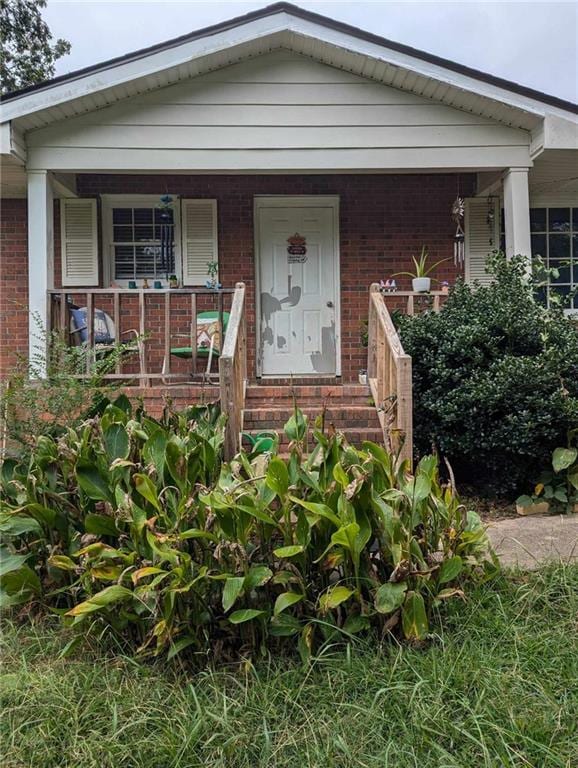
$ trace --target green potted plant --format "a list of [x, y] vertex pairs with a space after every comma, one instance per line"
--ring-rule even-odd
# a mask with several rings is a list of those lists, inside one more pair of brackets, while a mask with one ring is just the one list
[[414, 272], [408, 271], [395, 273], [392, 277], [401, 276], [407, 276], [412, 278], [412, 287], [414, 292], [429, 292], [431, 289], [431, 279], [430, 275], [435, 268], [449, 259], [441, 259], [428, 267], [428, 248], [423, 244], [419, 260], [414, 255], [412, 259], [415, 268]]

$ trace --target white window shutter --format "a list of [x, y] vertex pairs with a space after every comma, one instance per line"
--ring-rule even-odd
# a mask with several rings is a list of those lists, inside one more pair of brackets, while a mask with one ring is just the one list
[[183, 285], [204, 285], [208, 278], [207, 263], [218, 259], [217, 218], [217, 201], [213, 199], [183, 199], [181, 223], [182, 237]]
[[476, 281], [483, 285], [489, 285], [493, 277], [485, 271], [486, 264], [489, 254], [500, 247], [500, 215], [499, 198], [495, 197], [485, 198], [469, 198], [465, 200], [465, 277], [467, 282], [471, 283]]
[[60, 200], [61, 228], [62, 287], [87, 287], [99, 285], [98, 254], [97, 215], [97, 199], [66, 198]]

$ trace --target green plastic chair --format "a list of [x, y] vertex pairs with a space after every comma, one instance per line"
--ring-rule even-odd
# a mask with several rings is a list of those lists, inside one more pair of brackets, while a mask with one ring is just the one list
[[[210, 337], [208, 345], [198, 345], [196, 352], [197, 358], [207, 357], [207, 365], [205, 371], [205, 376], [210, 373], [213, 357], [219, 357], [221, 350], [215, 342], [215, 335], [206, 334]], [[217, 310], [210, 310], [198, 313], [196, 318], [197, 328], [201, 325], [219, 320], [219, 313]], [[170, 354], [181, 359], [192, 359], [192, 346], [188, 346], [171, 347]], [[229, 312], [222, 312], [222, 338], [220, 344], [221, 347], [227, 328], [230, 316]], [[162, 372], [166, 373], [167, 361], [165, 356]], [[190, 335], [186, 334], [175, 334], [175, 336], [182, 336], [190, 339]]]

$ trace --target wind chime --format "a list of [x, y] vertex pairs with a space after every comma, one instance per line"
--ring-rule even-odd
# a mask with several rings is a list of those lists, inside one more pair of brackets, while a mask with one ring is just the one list
[[174, 225], [173, 212], [173, 199], [170, 195], [166, 194], [161, 196], [158, 208], [160, 212], [160, 267], [165, 276], [165, 279], [168, 281], [173, 270]]
[[458, 195], [452, 205], [452, 209], [451, 213], [452, 219], [456, 225], [456, 229], [454, 237], [454, 266], [462, 267], [465, 260], [465, 232], [463, 227], [464, 219], [464, 200], [460, 196], [458, 187]]

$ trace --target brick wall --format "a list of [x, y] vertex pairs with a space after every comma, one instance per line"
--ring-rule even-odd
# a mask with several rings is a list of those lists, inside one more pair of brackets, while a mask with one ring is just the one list
[[[78, 193], [89, 196], [104, 194], [161, 194], [167, 192], [188, 197], [213, 198], [218, 199], [220, 279], [227, 288], [240, 279], [248, 285], [248, 304], [249, 372], [255, 372], [255, 283], [253, 209], [253, 196], [258, 195], [340, 195], [340, 215], [342, 376], [344, 380], [356, 380], [359, 369], [366, 367], [366, 352], [360, 345], [360, 325], [367, 316], [368, 286], [372, 282], [409, 268], [411, 255], [418, 254], [423, 243], [427, 244], [432, 259], [451, 258], [436, 273], [439, 278], [451, 281], [457, 276], [452, 259], [454, 226], [450, 217], [451, 205], [456, 196], [458, 187], [457, 176], [448, 174], [382, 175], [342, 174], [328, 175], [223, 175], [213, 176], [195, 175], [147, 176], [91, 174], [78, 176]], [[460, 194], [467, 195], [474, 190], [474, 175], [460, 175]], [[150, 344], [153, 365], [158, 366], [161, 354], [161, 342], [155, 335]], [[151, 297], [150, 316], [154, 327], [162, 321], [162, 307], [154, 307]], [[174, 321], [183, 325], [182, 331], [187, 333], [185, 308], [175, 307]], [[138, 318], [127, 308], [122, 327], [137, 327]], [[399, 288], [409, 288], [409, 281], [398, 278]], [[59, 242], [55, 246], [55, 262], [59, 264]], [[58, 279], [59, 266], [55, 270]]]
[[18, 356], [26, 354], [28, 350], [28, 281], [26, 200], [18, 199], [2, 199], [0, 205], [0, 379], [7, 376], [17, 363]]

